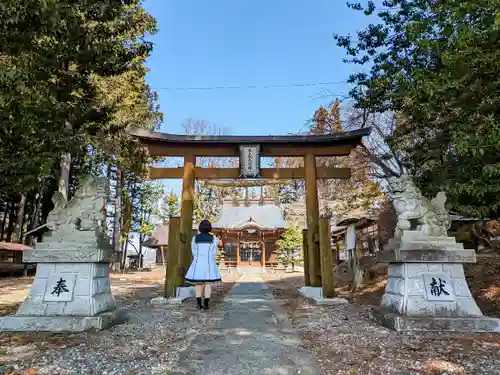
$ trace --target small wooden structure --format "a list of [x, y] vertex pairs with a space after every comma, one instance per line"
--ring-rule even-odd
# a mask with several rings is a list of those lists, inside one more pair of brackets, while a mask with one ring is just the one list
[[169, 228], [168, 224], [157, 224], [154, 232], [152, 236], [142, 243], [142, 246], [151, 248], [156, 250], [156, 264], [161, 265], [165, 265], [166, 259], [166, 253], [168, 246], [168, 238]]
[[[340, 259], [350, 259], [347, 252], [354, 244], [357, 250], [358, 260], [360, 256], [373, 254], [377, 251], [382, 249], [387, 242], [388, 237], [383, 228], [378, 227], [378, 215], [365, 213], [363, 214], [353, 212], [345, 218], [337, 222], [337, 226], [333, 229], [332, 234], [334, 241], [340, 253]], [[479, 239], [474, 237], [472, 226], [484, 223], [486, 219], [471, 218], [449, 210], [449, 216], [451, 225], [448, 231], [449, 235], [455, 236], [457, 241], [463, 243], [465, 248], [473, 248], [478, 251], [478, 245]]]
[[[180, 284], [184, 284], [183, 273], [188, 269], [191, 259], [190, 239], [192, 235], [195, 179], [202, 180], [213, 180], [246, 178], [280, 180], [304, 179], [306, 190], [308, 261], [304, 268], [311, 286], [321, 286], [321, 271], [319, 233], [319, 211], [317, 185], [317, 179], [348, 179], [351, 175], [351, 168], [342, 168], [317, 166], [316, 157], [341, 156], [348, 156], [354, 148], [360, 144], [363, 137], [370, 135], [370, 127], [348, 132], [341, 132], [325, 135], [254, 136], [205, 136], [175, 135], [148, 131], [144, 129], [134, 129], [129, 132], [139, 139], [151, 156], [164, 157], [184, 157], [184, 168], [165, 168], [149, 167], [149, 175], [150, 179], [182, 179], [182, 188], [180, 230], [181, 247], [178, 268], [181, 275]], [[196, 168], [196, 157], [240, 157], [240, 168]], [[305, 167], [293, 168], [260, 168], [260, 157], [303, 157]]]
[[284, 231], [285, 225], [282, 209], [272, 200], [249, 200], [246, 205], [235, 206], [231, 199], [225, 199], [218, 220], [212, 224], [214, 234], [220, 238], [223, 244], [222, 266], [228, 267], [277, 267], [276, 242]]
[[475, 235], [475, 227], [477, 226], [481, 227], [490, 220], [486, 218], [479, 218], [469, 217], [453, 211], [449, 211], [449, 216], [451, 223], [448, 233], [456, 238], [457, 242], [463, 243], [465, 248], [475, 249], [476, 251], [480, 250], [481, 246], [485, 247], [484, 246], [484, 242], [482, 239]]
[[6, 274], [10, 276], [21, 273], [25, 276], [27, 276], [29, 271], [36, 269], [36, 264], [23, 263], [22, 259], [22, 255], [25, 250], [29, 250], [33, 248], [26, 245], [18, 243], [4, 242], [0, 242], [0, 274]]
[[361, 215], [357, 217], [351, 216], [346, 218], [338, 222], [336, 227], [332, 232], [332, 236], [337, 248], [337, 251], [343, 255], [338, 258], [351, 262], [355, 255], [347, 253], [349, 250], [356, 249], [356, 259], [360, 259], [360, 256], [372, 254], [379, 250], [377, 216]]

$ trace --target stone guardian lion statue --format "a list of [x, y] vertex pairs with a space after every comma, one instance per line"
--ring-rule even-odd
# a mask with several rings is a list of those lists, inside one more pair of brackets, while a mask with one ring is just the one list
[[49, 214], [47, 218], [47, 227], [52, 231], [60, 232], [87, 231], [95, 230], [100, 226], [103, 219], [103, 211], [106, 200], [105, 181], [90, 175], [85, 177], [71, 200], [67, 202], [64, 196], [61, 192], [56, 192], [51, 199], [54, 204], [54, 208]]
[[447, 236], [447, 231], [451, 224], [448, 213], [445, 207], [446, 200], [446, 196], [445, 192], [440, 192], [431, 200], [423, 196], [421, 192], [416, 186], [411, 176], [405, 174], [399, 177], [393, 177], [388, 180], [390, 193], [389, 197], [392, 201], [397, 215], [397, 223], [394, 238], [397, 240], [401, 239], [403, 231], [412, 230], [423, 232], [426, 236]]

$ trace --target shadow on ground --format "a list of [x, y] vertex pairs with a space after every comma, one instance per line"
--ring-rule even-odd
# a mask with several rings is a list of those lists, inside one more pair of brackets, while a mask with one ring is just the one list
[[298, 374], [313, 375], [319, 374], [316, 364], [311, 358], [309, 353], [302, 348], [300, 339], [283, 315], [279, 306], [270, 294], [267, 286], [261, 282], [258, 276], [259, 281], [248, 281], [244, 279], [235, 286], [226, 297], [223, 303], [214, 311], [212, 324], [193, 338], [186, 350], [181, 353], [178, 367], [173, 374], [178, 375], [182, 374], [197, 375], [232, 374], [248, 375], [252, 374], [285, 375], [294, 375]]
[[[66, 348], [79, 345], [90, 340], [98, 340], [100, 335], [105, 334], [106, 331], [97, 332], [89, 331], [91, 332], [73, 333], [47, 333], [43, 332], [31, 333], [0, 333], [0, 355], [6, 346], [11, 348], [17, 346], [25, 348], [27, 344], [31, 351], [36, 350], [62, 348]], [[154, 285], [142, 285], [125, 281], [112, 280], [112, 284], [113, 294], [117, 303], [117, 307], [121, 313], [120, 324], [127, 323], [130, 317], [128, 313], [133, 311], [137, 305], [145, 306], [149, 305], [152, 298], [162, 295], [163, 291], [163, 285], [158, 283]], [[235, 283], [233, 282], [224, 282], [216, 286], [213, 291], [212, 302], [212, 309], [223, 302], [225, 296]], [[0, 316], [15, 314], [20, 304], [20, 302], [8, 304], [0, 304]], [[195, 298], [189, 298], [184, 303], [183, 309], [186, 314], [198, 313]], [[26, 295], [27, 294], [30, 284], [24, 286]]]
[[[313, 306], [308, 304], [297, 291], [303, 284], [303, 278], [299, 276], [284, 277], [274, 280], [269, 280], [268, 283], [277, 299], [293, 322], [294, 327], [299, 333], [304, 345], [322, 365], [322, 375], [336, 375], [380, 373], [386, 375], [414, 374], [425, 375], [441, 375], [445, 373], [452, 375], [496, 375], [500, 373], [500, 336], [495, 334], [427, 333], [411, 335], [402, 335], [379, 326], [369, 319], [367, 313], [370, 306], [379, 304], [385, 288], [386, 275], [382, 274], [363, 284], [355, 294], [350, 294], [350, 284], [337, 280], [337, 291], [352, 301], [347, 305], [329, 306]], [[491, 292], [500, 274], [492, 264], [484, 264], [480, 260], [479, 269], [470, 267], [465, 271], [469, 276], [472, 272], [474, 280], [470, 280], [471, 289], [484, 312], [499, 314], [494, 299], [498, 294]]]
[[[484, 315], [500, 318], [500, 256], [492, 256], [484, 257], [478, 255], [476, 264], [464, 264], [464, 272], [471, 292]], [[365, 281], [353, 294], [351, 291], [351, 286], [349, 278], [345, 272], [336, 276], [336, 292], [342, 297], [361, 305], [370, 306], [378, 306], [384, 293], [387, 279], [387, 265], [379, 265], [371, 270], [373, 274], [373, 278]], [[303, 286], [303, 277], [283, 274], [282, 277], [288, 280], [286, 284], [293, 285], [295, 289]], [[272, 280], [268, 282], [279, 286], [280, 280]], [[295, 294], [300, 297], [298, 293]]]

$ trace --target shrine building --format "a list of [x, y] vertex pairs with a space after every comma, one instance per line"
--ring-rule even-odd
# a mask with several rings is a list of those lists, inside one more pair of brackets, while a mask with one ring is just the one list
[[282, 209], [275, 204], [275, 200], [252, 200], [236, 205], [233, 200], [229, 199], [223, 201], [219, 217], [212, 225], [214, 234], [223, 241], [223, 251], [220, 263], [222, 267], [273, 267], [277, 265], [276, 242], [284, 231], [285, 223]]

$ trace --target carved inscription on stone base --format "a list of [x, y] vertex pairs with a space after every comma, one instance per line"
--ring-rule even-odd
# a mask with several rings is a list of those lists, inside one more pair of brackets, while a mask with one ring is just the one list
[[438, 274], [424, 274], [423, 276], [427, 299], [429, 301], [455, 301], [455, 297], [453, 287], [453, 283], [451, 278], [449, 274], [440, 273]]
[[73, 295], [76, 279], [76, 274], [56, 274], [51, 276], [47, 280], [43, 302], [69, 302], [73, 300]]

